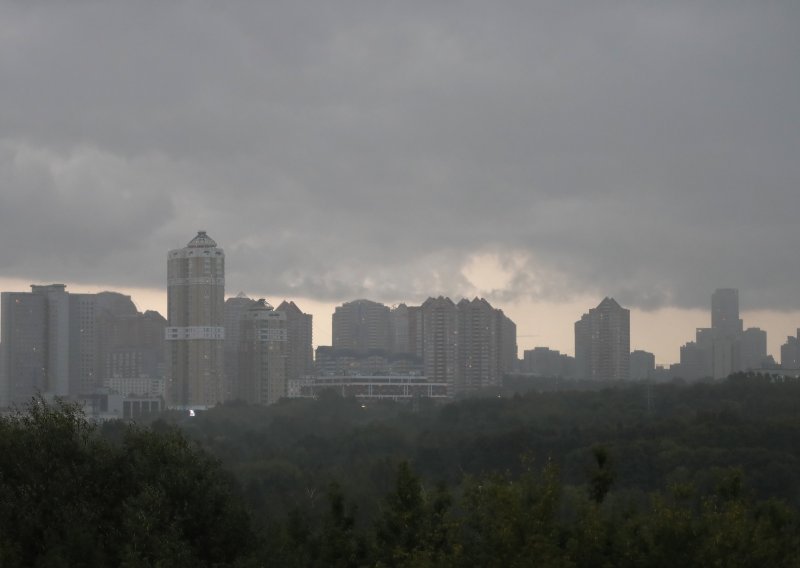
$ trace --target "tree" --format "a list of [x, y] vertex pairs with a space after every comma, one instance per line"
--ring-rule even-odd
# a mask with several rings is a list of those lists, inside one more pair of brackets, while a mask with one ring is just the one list
[[158, 434], [130, 426], [119, 444], [103, 439], [77, 406], [57, 400], [52, 406], [39, 397], [25, 409], [0, 420], [0, 566], [207, 566], [233, 563], [247, 554], [253, 540], [248, 517], [230, 477], [221, 470], [217, 462], [174, 429]]
[[595, 462], [595, 467], [590, 476], [589, 491], [591, 499], [598, 504], [602, 502], [613, 484], [614, 480], [614, 475], [611, 469], [608, 451], [605, 447], [599, 446], [595, 446], [592, 451]]

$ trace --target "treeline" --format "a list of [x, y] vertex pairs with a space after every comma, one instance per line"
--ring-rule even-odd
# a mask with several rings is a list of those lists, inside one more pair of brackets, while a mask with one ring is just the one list
[[799, 480], [797, 437], [800, 420], [800, 382], [739, 374], [720, 384], [627, 385], [590, 392], [560, 391], [464, 400], [441, 406], [426, 404], [363, 403], [329, 394], [318, 400], [286, 401], [268, 408], [231, 404], [191, 417], [178, 413], [163, 415], [147, 427], [112, 422], [95, 428], [73, 406], [36, 401], [23, 412], [0, 419], [0, 566], [720, 566], [800, 566]]
[[381, 501], [380, 512], [372, 523], [359, 525], [356, 504], [349, 503], [336, 483], [327, 491], [327, 509], [317, 523], [310, 521], [303, 513], [294, 512], [287, 520], [271, 524], [266, 531], [264, 565], [338, 567], [375, 566], [408, 567], [587, 567], [737, 567], [792, 566], [800, 565], [800, 536], [797, 511], [777, 501], [755, 502], [742, 496], [739, 473], [734, 470], [721, 477], [715, 492], [701, 497], [688, 486], [675, 485], [664, 493], [650, 493], [646, 507], [606, 499], [613, 477], [602, 449], [594, 450], [595, 466], [584, 489], [564, 487], [554, 464], [547, 464], [539, 471], [527, 468], [518, 476], [499, 474], [465, 478], [455, 497], [442, 485], [427, 489], [404, 462], [397, 469], [395, 486]]
[[429, 403], [361, 402], [329, 394], [318, 400], [290, 400], [268, 407], [229, 404], [192, 418], [177, 414], [166, 417], [220, 459], [236, 476], [258, 515], [283, 515], [321, 494], [329, 482], [336, 479], [367, 515], [372, 514], [379, 497], [390, 489], [392, 475], [400, 461], [409, 461], [426, 484], [441, 482], [453, 488], [466, 476], [497, 472], [521, 473], [521, 455], [556, 464], [565, 485], [582, 485], [592, 461], [592, 449], [599, 444], [607, 449], [615, 471], [614, 491], [635, 497], [676, 484], [691, 484], [704, 494], [712, 490], [721, 471], [737, 467], [743, 472], [744, 490], [757, 499], [778, 498], [797, 508], [800, 502], [800, 380], [776, 381], [768, 377], [737, 375], [724, 382], [712, 384], [625, 385], [590, 391], [529, 392], [525, 394], [463, 400], [440, 406]]

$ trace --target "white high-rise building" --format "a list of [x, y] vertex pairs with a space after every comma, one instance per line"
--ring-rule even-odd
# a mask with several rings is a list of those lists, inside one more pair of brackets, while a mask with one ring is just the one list
[[167, 383], [167, 397], [169, 406], [181, 408], [203, 408], [212, 406], [223, 400], [224, 370], [224, 341], [225, 337], [224, 320], [224, 251], [202, 230], [185, 247], [168, 252], [168, 324], [165, 337], [168, 344]]

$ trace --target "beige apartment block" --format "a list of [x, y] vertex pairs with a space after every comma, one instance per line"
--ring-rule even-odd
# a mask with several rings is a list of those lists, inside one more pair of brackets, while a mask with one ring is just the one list
[[167, 382], [166, 392], [169, 406], [176, 408], [205, 408], [213, 406], [223, 400], [224, 368], [224, 310], [225, 258], [224, 251], [204, 231], [200, 231], [184, 248], [172, 250], [168, 253], [168, 325], [164, 337], [168, 343]]

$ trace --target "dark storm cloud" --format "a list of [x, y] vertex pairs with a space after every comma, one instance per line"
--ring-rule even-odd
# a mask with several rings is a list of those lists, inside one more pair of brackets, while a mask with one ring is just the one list
[[378, 5], [371, 3], [95, 3], [6, 3], [0, 6], [0, 229], [2, 276], [162, 287], [166, 250], [184, 245], [198, 228], [206, 229], [227, 250], [229, 288], [338, 300], [366, 296], [390, 301], [471, 290], [461, 271], [475, 253], [494, 254], [512, 270], [508, 285], [493, 296], [562, 299], [581, 293], [617, 296], [623, 303], [644, 308], [705, 305], [712, 288], [738, 286], [750, 307], [799, 308], [796, 216], [800, 208], [800, 112], [798, 9], [789, 1], [756, 3], [459, 3]]

